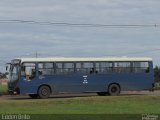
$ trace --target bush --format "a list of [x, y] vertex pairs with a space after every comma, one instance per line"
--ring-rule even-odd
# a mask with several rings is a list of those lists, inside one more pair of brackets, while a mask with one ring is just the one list
[[160, 90], [160, 82], [156, 82], [158, 83], [155, 83], [155, 88], [156, 90]]

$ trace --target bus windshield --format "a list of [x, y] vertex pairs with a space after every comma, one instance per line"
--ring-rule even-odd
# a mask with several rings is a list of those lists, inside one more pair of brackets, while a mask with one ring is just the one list
[[8, 75], [10, 83], [11, 82], [13, 82], [19, 79], [19, 72], [20, 64], [20, 60], [16, 59], [14, 60], [12, 60], [10, 64], [9, 75]]
[[19, 65], [17, 64], [11, 64], [11, 66], [9, 74], [9, 79], [10, 81], [14, 81], [18, 80], [19, 73], [18, 75], [19, 71]]

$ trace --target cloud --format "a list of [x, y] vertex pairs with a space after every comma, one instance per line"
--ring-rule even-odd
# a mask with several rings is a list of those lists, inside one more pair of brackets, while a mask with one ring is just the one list
[[15, 0], [12, 5], [11, 3], [10, 5], [10, 0], [6, 0], [6, 1], [1, 2], [0, 12], [1, 17], [8, 18], [17, 18], [41, 20], [50, 20], [61, 21], [82, 22], [107, 23], [116, 23], [133, 22], [133, 18], [134, 18], [134, 22], [154, 22], [159, 20], [155, 19], [158, 14], [159, 17], [159, 6], [160, 2], [156, 0], [148, 1], [150, 0], [140, 0], [142, 1], [136, 0], [104, 0], [70, 0], [66, 1], [62, 0], [61, 1], [53, 0], [46, 1], [40, 0], [33, 0], [35, 1], [29, 0], [30, 1], [22, 0]]
[[[146, 56], [153, 57], [155, 61], [159, 61], [158, 60], [158, 52], [149, 52], [143, 53], [143, 51], [149, 51], [154, 49], [159, 48], [160, 40], [159, 27], [155, 28], [105, 28], [85, 27], [44, 25], [26, 24], [14, 23], [0, 23], [0, 55], [1, 59], [9, 60], [17, 56], [22, 57], [28, 54], [32, 53], [32, 57], [37, 50], [42, 56], [86, 56], [106, 56], [110, 55], [119, 56], [127, 55], [132, 56]], [[14, 2], [11, 0], [3, 0], [0, 4], [0, 19], [16, 19], [27, 20], [44, 21], [59, 22], [80, 23], [115, 24], [158, 24], [160, 17], [159, 11], [160, 1], [156, 0], [133, 0], [66, 0], [60, 0], [62, 1], [52, 0], [45, 1], [43, 0], [14, 0]], [[141, 52], [138, 54], [126, 54], [129, 53], [133, 53], [135, 52]], [[154, 64], [159, 64], [158, 62]]]

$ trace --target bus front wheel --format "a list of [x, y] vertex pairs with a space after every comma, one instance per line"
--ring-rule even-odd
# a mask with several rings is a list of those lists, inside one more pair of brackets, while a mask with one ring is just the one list
[[120, 86], [117, 84], [111, 84], [110, 86], [109, 84], [108, 91], [109, 95], [114, 96], [116, 96], [120, 94]]
[[38, 90], [38, 94], [39, 98], [40, 98], [44, 99], [49, 97], [51, 93], [51, 91], [49, 87], [47, 86], [41, 86]]

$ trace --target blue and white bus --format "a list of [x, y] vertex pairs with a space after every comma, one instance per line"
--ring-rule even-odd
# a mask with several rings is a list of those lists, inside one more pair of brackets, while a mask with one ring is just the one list
[[67, 93], [67, 92], [71, 93], [92, 92], [96, 93], [99, 95], [107, 95], [105, 94], [114, 95], [119, 95], [121, 91], [142, 90], [149, 90], [153, 88], [154, 82], [154, 75], [152, 59], [150, 58], [137, 58], [119, 57], [91, 58], [66, 58], [60, 57], [58, 58], [25, 58], [13, 59], [10, 64], [8, 88], [10, 92], [18, 94], [27, 94], [33, 98], [47, 98], [53, 93]]

